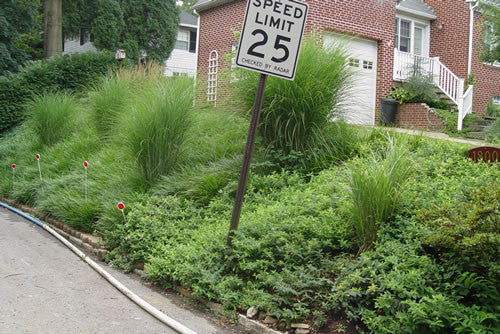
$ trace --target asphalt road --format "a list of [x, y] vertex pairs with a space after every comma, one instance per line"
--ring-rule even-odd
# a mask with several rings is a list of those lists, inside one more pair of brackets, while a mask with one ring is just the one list
[[[0, 334], [26, 333], [171, 333], [175, 332], [143, 310], [118, 291], [90, 267], [46, 231], [21, 217], [1, 207], [0, 210]], [[198, 312], [185, 309], [181, 299], [174, 295], [168, 296], [147, 286], [136, 278], [106, 267], [107, 271], [135, 293], [167, 315], [200, 334], [217, 334], [242, 333], [246, 331], [222, 323], [216, 324]]]

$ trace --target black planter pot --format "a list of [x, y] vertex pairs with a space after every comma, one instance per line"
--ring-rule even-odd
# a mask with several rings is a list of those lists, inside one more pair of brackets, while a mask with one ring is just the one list
[[389, 98], [382, 98], [381, 101], [381, 122], [384, 124], [394, 124], [397, 108], [398, 103], [395, 99]]

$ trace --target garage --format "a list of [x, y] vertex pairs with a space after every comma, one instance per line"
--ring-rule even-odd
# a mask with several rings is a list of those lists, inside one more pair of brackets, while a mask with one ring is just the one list
[[354, 80], [353, 85], [342, 104], [342, 117], [348, 122], [353, 124], [374, 125], [375, 121], [377, 64], [377, 42], [360, 38], [355, 38], [351, 36], [329, 33], [324, 35], [324, 46], [329, 47], [332, 45], [340, 43], [345, 46], [349, 55], [349, 64], [354, 72]]

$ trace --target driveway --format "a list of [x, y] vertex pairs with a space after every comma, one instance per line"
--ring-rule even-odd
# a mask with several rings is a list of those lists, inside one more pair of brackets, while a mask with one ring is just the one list
[[[141, 333], [176, 333], [143, 310], [113, 287], [108, 282], [57, 240], [40, 227], [3, 208], [0, 208], [0, 333]], [[201, 313], [184, 308], [182, 299], [175, 295], [166, 295], [147, 286], [138, 279], [112, 269], [103, 265], [107, 271], [135, 293], [167, 315], [200, 334], [213, 334], [246, 333], [242, 329], [221, 323], [216, 324]]]

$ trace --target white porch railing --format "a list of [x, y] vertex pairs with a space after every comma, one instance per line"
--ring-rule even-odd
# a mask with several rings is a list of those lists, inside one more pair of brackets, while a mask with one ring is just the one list
[[460, 131], [461, 129], [462, 121], [465, 116], [472, 111], [472, 104], [473, 86], [470, 86], [464, 94], [464, 79], [459, 78], [441, 62], [438, 57], [427, 57], [399, 51], [395, 48], [394, 63], [394, 70], [393, 79], [396, 81], [404, 81], [414, 75], [430, 76], [434, 84], [447, 95], [450, 100], [458, 106], [459, 118], [458, 125]]
[[459, 101], [458, 112], [458, 124], [457, 128], [460, 132], [462, 129], [463, 120], [467, 114], [472, 113], [473, 97], [473, 85], [469, 85], [467, 90]]

